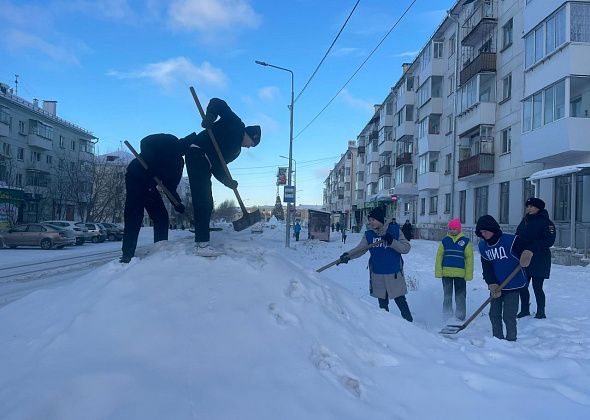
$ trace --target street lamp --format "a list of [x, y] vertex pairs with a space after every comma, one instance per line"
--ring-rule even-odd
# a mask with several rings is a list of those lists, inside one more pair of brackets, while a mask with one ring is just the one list
[[[289, 152], [289, 156], [288, 179], [287, 184], [291, 187], [292, 168], [292, 164], [293, 128], [293, 119], [294, 97], [294, 75], [292, 70], [285, 68], [273, 65], [265, 62], [256, 60], [255, 63], [262, 66], [266, 66], [289, 72], [291, 75], [291, 100], [289, 108], [290, 110], [290, 131]], [[290, 234], [291, 212], [291, 203], [287, 203], [286, 237], [286, 242], [285, 246], [288, 247], [290, 246]]]
[[[297, 163], [295, 159], [291, 158], [295, 165], [294, 166], [295, 169], [294, 170], [295, 175], [294, 178], [294, 184], [295, 192], [297, 192], [297, 168]], [[295, 193], [294, 199], [294, 203], [293, 203], [296, 209], [296, 206], [297, 196]], [[289, 159], [288, 157], [281, 155], [279, 155], [279, 157], [287, 159]]]

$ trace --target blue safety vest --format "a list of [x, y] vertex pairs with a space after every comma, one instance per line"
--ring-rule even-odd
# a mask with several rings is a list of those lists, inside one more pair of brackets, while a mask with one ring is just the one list
[[448, 236], [443, 238], [442, 243], [444, 250], [442, 262], [442, 267], [451, 267], [456, 268], [465, 269], [465, 249], [469, 242], [469, 238], [462, 236], [455, 242], [452, 237]]
[[[371, 248], [369, 250], [371, 256], [370, 261], [371, 271], [377, 274], [393, 274], [401, 271], [401, 254], [394, 250], [385, 243], [381, 243], [381, 244]], [[368, 244], [371, 244], [382, 240], [381, 236], [377, 235], [373, 230], [369, 229], [364, 233]], [[390, 233], [395, 240], [399, 240], [399, 225], [395, 224], [390, 224], [386, 233]]]
[[[516, 236], [511, 234], [502, 234], [495, 245], [488, 245], [485, 240], [480, 241], [479, 246], [479, 250], [482, 258], [491, 262], [493, 266], [494, 271], [498, 284], [502, 283], [519, 264], [519, 260], [512, 252], [512, 247], [515, 240]], [[527, 279], [522, 268], [517, 275], [504, 287], [504, 290], [518, 289], [524, 287], [527, 283]]]

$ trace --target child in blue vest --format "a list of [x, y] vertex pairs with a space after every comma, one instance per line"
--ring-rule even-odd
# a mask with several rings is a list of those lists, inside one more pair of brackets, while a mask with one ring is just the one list
[[[515, 235], [502, 233], [499, 224], [491, 215], [483, 215], [476, 223], [476, 235], [483, 239], [479, 244], [483, 274], [484, 279], [488, 285], [492, 298], [489, 315], [492, 326], [493, 337], [510, 341], [517, 341], [517, 315], [519, 303], [519, 290], [527, 286], [527, 279], [523, 269], [501, 290], [499, 286], [519, 264], [520, 256], [527, 246], [527, 242]], [[506, 327], [506, 336], [503, 332], [502, 319]]]
[[378, 207], [370, 211], [368, 218], [368, 227], [359, 244], [351, 250], [342, 254], [339, 263], [347, 263], [351, 259], [357, 258], [366, 253], [368, 245], [381, 241], [384, 242], [368, 249], [370, 253], [369, 265], [370, 275], [370, 294], [378, 299], [380, 308], [389, 311], [389, 300], [393, 298], [397, 305], [403, 318], [410, 322], [414, 321], [404, 294], [408, 293], [403, 272], [403, 265], [401, 255], [409, 252], [411, 247], [409, 242], [404, 236], [397, 224], [385, 225], [385, 212], [382, 208]]
[[473, 253], [472, 246], [469, 239], [462, 232], [462, 227], [459, 219], [452, 219], [448, 224], [448, 233], [442, 240], [438, 248], [435, 265], [435, 278], [442, 278], [444, 296], [443, 303], [443, 316], [447, 319], [451, 317], [453, 313], [453, 287], [455, 294], [455, 317], [460, 320], [465, 320], [466, 312], [466, 281], [472, 280], [473, 276]]

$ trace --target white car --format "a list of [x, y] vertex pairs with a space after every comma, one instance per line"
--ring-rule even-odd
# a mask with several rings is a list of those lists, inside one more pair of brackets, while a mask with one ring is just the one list
[[69, 230], [72, 230], [74, 233], [76, 242], [76, 245], [83, 245], [88, 235], [88, 230], [86, 227], [77, 225], [77, 222], [69, 221], [57, 220], [59, 221], [43, 221], [42, 223], [50, 224], [56, 226]]

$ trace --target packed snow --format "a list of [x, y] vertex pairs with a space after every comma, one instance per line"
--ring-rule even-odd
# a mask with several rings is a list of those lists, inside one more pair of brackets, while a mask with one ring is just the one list
[[[229, 228], [212, 233], [212, 244], [226, 253], [213, 260], [192, 255], [192, 238], [186, 234], [149, 246], [148, 254], [126, 265], [113, 261], [60, 284], [40, 288], [0, 308], [0, 410], [2, 420], [206, 419], [479, 419], [590, 419], [590, 268], [553, 265], [551, 279], [546, 281], [547, 319], [524, 318], [518, 321], [518, 342], [492, 339], [487, 310], [463, 331], [449, 338], [438, 333], [446, 323], [442, 318], [442, 284], [432, 274], [438, 242], [411, 240], [412, 250], [404, 258], [410, 291], [407, 297], [415, 322], [405, 322], [392, 301], [390, 313], [380, 310], [368, 291], [367, 255], [317, 274], [317, 270], [357, 244], [361, 235], [349, 233], [346, 245], [334, 231], [331, 243], [291, 239], [291, 248], [285, 248], [285, 225], [264, 228], [263, 233], [235, 232]], [[488, 297], [477, 255], [475, 279], [467, 283], [468, 316]], [[53, 251], [13, 250], [37, 259]], [[141, 238], [149, 238], [151, 231], [144, 227]]]

